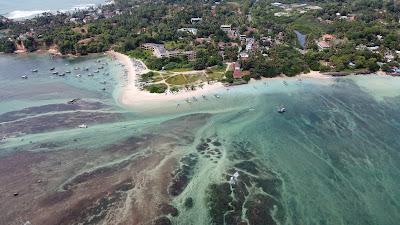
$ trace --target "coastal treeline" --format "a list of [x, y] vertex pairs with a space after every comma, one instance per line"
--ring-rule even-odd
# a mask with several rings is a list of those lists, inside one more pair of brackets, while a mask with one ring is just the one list
[[[0, 30], [4, 33], [0, 37], [0, 51], [9, 53], [20, 50], [30, 51], [53, 48], [63, 54], [85, 55], [91, 53], [103, 52], [112, 49], [143, 59], [150, 69], [157, 70], [168, 70], [180, 68], [190, 68], [196, 70], [201, 70], [228, 62], [235, 62], [241, 73], [230, 71], [225, 75], [231, 83], [237, 79], [243, 79], [278, 76], [282, 74], [290, 76], [310, 71], [374, 72], [380, 69], [390, 72], [399, 67], [400, 41], [400, 6], [395, 0], [342, 0], [326, 1], [322, 0], [304, 1], [285, 0], [278, 2], [267, 0], [251, 0], [226, 2], [173, 0], [163, 1], [147, 1], [117, 0], [114, 4], [71, 13], [47, 14], [23, 21], [12, 21], [1, 17]], [[142, 49], [144, 43], [162, 44], [168, 53], [190, 52], [195, 57], [179, 54], [166, 57], [156, 56], [150, 51]], [[305, 36], [305, 44], [301, 44], [294, 30]]]

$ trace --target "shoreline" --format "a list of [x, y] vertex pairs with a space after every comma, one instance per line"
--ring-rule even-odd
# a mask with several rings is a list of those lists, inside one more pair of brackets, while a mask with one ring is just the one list
[[139, 75], [145, 73], [149, 71], [142, 61], [136, 59], [136, 61], [141, 63], [146, 69], [142, 70], [136, 67], [135, 67], [133, 59], [126, 55], [113, 51], [108, 51], [107, 54], [116, 60], [120, 62], [124, 67], [127, 73], [128, 77], [128, 83], [126, 87], [123, 87], [118, 97], [118, 101], [123, 105], [130, 107], [135, 107], [145, 104], [157, 103], [167, 101], [179, 101], [208, 94], [224, 89], [225, 87], [222, 83], [206, 84], [202, 88], [191, 91], [181, 91], [177, 93], [166, 93], [162, 94], [156, 93], [151, 93], [147, 91], [140, 89], [137, 85]]
[[[213, 94], [226, 88], [233, 88], [238, 85], [226, 86], [222, 82], [218, 82], [211, 84], [204, 84], [203, 87], [195, 90], [182, 90], [177, 93], [166, 93], [162, 94], [149, 92], [141, 89], [137, 85], [140, 74], [143, 74], [149, 71], [141, 60], [133, 59], [126, 55], [115, 51], [107, 51], [107, 54], [124, 66], [128, 79], [128, 83], [126, 87], [123, 87], [118, 97], [118, 101], [125, 106], [134, 107], [146, 102], [146, 104], [167, 101], [179, 101], [196, 97], [201, 97], [202, 95]], [[260, 80], [283, 79], [315, 78], [318, 79], [328, 79], [333, 77], [324, 74], [318, 71], [311, 71], [310, 73], [298, 75], [294, 77], [286, 77], [264, 78]], [[134, 60], [141, 63], [145, 69], [139, 69], [134, 64]], [[259, 82], [256, 80], [252, 79], [249, 83]]]
[[[220, 91], [237, 87], [242, 85], [225, 85], [221, 82], [217, 82], [212, 84], [204, 84], [203, 87], [195, 90], [182, 90], [176, 93], [167, 92], [162, 94], [158, 93], [151, 93], [138, 87], [138, 80], [140, 75], [149, 72], [149, 71], [145, 65], [141, 60], [131, 58], [127, 55], [112, 50], [105, 53], [119, 62], [124, 68], [127, 74], [127, 85], [121, 89], [117, 99], [120, 104], [127, 107], [137, 107], [145, 105], [159, 104], [165, 102], [176, 101], [174, 102], [188, 100], [194, 97], [200, 98], [204, 95], [216, 94]], [[281, 76], [270, 78], [263, 78], [260, 80], [251, 79], [248, 84], [253, 84], [260, 81], [277, 80], [300, 79], [332, 79], [337, 77], [324, 72], [316, 71], [311, 71], [308, 73], [304, 73], [291, 77]], [[387, 75], [387, 74], [379, 70], [376, 75]], [[142, 64], [142, 68], [138, 68], [134, 62]]]

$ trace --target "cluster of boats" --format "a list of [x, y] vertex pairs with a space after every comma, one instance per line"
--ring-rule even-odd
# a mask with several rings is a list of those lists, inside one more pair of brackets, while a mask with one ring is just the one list
[[[90, 74], [90, 68], [88, 67], [83, 68], [77, 67], [74, 68], [75, 71], [80, 71], [89, 72], [87, 75], [89, 77], [93, 77], [95, 73], [96, 74], [100, 73], [101, 69], [102, 71], [108, 63], [106, 62], [102, 62], [101, 60], [97, 60], [97, 63], [101, 64], [91, 73]], [[68, 74], [72, 74], [72, 71], [68, 70], [64, 71], [65, 72], [60, 72], [56, 70], [56, 67], [52, 67], [48, 70], [50, 71], [52, 75], [56, 75], [62, 77], [66, 76]], [[40, 71], [36, 68], [31, 70], [32, 73], [37, 73]], [[20, 77], [23, 79], [28, 79], [29, 77], [28, 75], [24, 75]], [[83, 76], [79, 73], [75, 75], [78, 79], [79, 78]], [[110, 73], [108, 72], [104, 72], [103, 75], [106, 76], [110, 75]], [[105, 85], [107, 81], [103, 81], [99, 83]], [[104, 87], [101, 89], [104, 91], [107, 89]], [[68, 64], [65, 65], [68, 66]]]
[[[62, 72], [56, 71], [56, 67], [52, 67], [49, 69], [52, 74], [53, 75], [57, 75], [61, 77], [65, 76], [66, 74], [70, 74], [73, 72], [69, 70]], [[107, 62], [101, 62], [101, 60], [97, 60], [97, 63], [102, 64], [92, 73], [86, 74], [89, 76], [94, 76], [94, 74], [100, 73], [100, 70], [104, 69], [104, 66], [107, 65]], [[39, 70], [35, 68], [30, 71], [33, 73], [37, 73]], [[82, 71], [84, 71], [88, 72], [91, 70], [87, 67], [85, 68], [83, 68]], [[28, 79], [28, 75], [24, 75], [20, 77], [23, 79]], [[76, 67], [73, 69], [77, 71], [82, 69], [79, 67]], [[82, 76], [81, 74], [77, 74], [76, 77], [78, 77], [78, 78]], [[104, 73], [104, 75], [109, 75], [109, 73]], [[66, 65], [68, 65], [67, 63]]]

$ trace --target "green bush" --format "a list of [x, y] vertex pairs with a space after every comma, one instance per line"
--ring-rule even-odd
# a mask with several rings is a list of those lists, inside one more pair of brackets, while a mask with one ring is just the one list
[[153, 85], [149, 85], [144, 88], [151, 93], [165, 93], [165, 92], [168, 88], [169, 87], [165, 84], [151, 84]]

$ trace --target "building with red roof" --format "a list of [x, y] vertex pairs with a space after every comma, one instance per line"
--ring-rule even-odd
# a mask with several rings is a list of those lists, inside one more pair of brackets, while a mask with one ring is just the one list
[[236, 78], [242, 78], [242, 75], [240, 66], [239, 62], [235, 62], [237, 63], [234, 63], [234, 68], [233, 77]]

